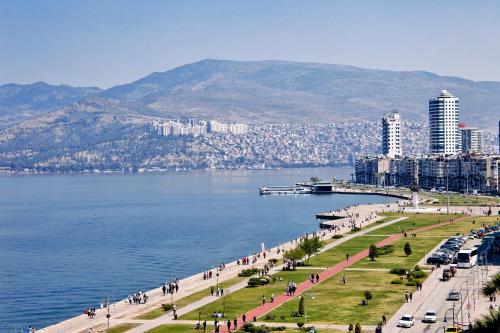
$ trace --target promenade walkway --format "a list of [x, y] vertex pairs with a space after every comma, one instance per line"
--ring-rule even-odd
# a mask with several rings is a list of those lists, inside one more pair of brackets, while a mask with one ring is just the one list
[[[111, 319], [111, 324], [115, 325], [122, 322], [131, 322], [136, 316], [147, 312], [159, 307], [163, 303], [170, 303], [170, 295], [163, 296], [161, 288], [157, 288], [146, 292], [149, 297], [147, 304], [133, 305], [129, 305], [125, 299], [110, 305]], [[89, 328], [96, 327], [102, 327], [102, 325], [107, 323], [106, 314], [108, 309], [97, 309], [96, 317], [92, 320], [88, 319], [86, 315], [82, 315], [74, 317], [54, 325], [39, 330], [40, 333], [49, 333], [72, 332], [76, 333], [87, 332]], [[219, 272], [219, 283], [230, 279], [237, 276], [241, 270], [249, 268], [262, 268], [271, 258], [281, 259], [284, 251], [294, 248], [298, 242], [298, 238], [266, 251], [266, 259], [261, 255], [257, 262], [252, 265], [239, 265], [235, 262], [227, 263], [225, 269]], [[376, 214], [383, 211], [398, 211], [399, 207], [399, 203], [392, 203], [388, 204], [375, 204], [354, 206], [342, 210], [352, 216], [359, 214], [359, 225], [364, 227], [381, 219], [381, 217]], [[174, 303], [180, 299], [202, 290], [206, 289], [215, 284], [215, 278], [204, 280], [201, 273], [183, 279], [179, 281], [180, 289], [178, 293], [173, 294], [173, 299]], [[365, 232], [364, 230], [355, 234], [351, 235], [330, 243], [325, 247], [325, 251], [347, 240], [360, 235]], [[345, 234], [350, 231], [349, 223], [338, 220], [339, 229], [335, 232], [341, 234]], [[331, 239], [332, 233], [328, 230], [318, 231], [320, 237], [325, 240]], [[206, 300], [214, 301], [215, 297]], [[276, 253], [279, 247], [280, 253]], [[161, 317], [169, 317], [169, 314]], [[382, 224], [376, 227], [384, 226]]]

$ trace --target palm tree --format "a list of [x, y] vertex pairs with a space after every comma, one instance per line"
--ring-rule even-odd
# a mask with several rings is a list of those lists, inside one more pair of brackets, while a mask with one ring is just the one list
[[472, 329], [472, 333], [479, 333], [496, 332], [500, 332], [500, 310], [490, 310], [487, 315], [483, 315], [481, 319], [477, 320], [474, 324]]

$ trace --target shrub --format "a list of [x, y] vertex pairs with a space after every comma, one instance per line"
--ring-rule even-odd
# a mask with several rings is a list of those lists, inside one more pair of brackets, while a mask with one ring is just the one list
[[353, 324], [349, 324], [348, 329], [349, 332], [351, 332], [355, 329], [354, 328]]
[[284, 326], [279, 326], [275, 327], [270, 327], [270, 330], [273, 331], [285, 331], [286, 329], [286, 327]]
[[343, 237], [343, 235], [337, 234], [335, 235], [334, 236], [333, 234], [332, 239], [339, 239]]
[[305, 312], [304, 309], [304, 297], [300, 297], [300, 299], [298, 307], [298, 312], [300, 316], [303, 316]]
[[369, 248], [369, 256], [371, 261], [374, 261], [375, 259], [378, 255], [378, 249], [373, 243]]
[[394, 246], [392, 245], [386, 245], [378, 249], [378, 255], [386, 255], [394, 252]]
[[361, 230], [362, 229], [358, 227], [355, 227], [351, 228], [352, 233], [353, 232], [357, 232]]
[[268, 313], [265, 317], [266, 320], [273, 320], [275, 319], [275, 315], [269, 314]]
[[267, 261], [270, 263], [277, 264], [278, 263], [278, 259], [274, 258], [270, 259]]
[[395, 267], [390, 270], [391, 275], [392, 274], [401, 275], [405, 275], [408, 270], [406, 268], [400, 267]]
[[410, 273], [410, 276], [416, 279], [419, 279], [427, 277], [427, 273], [423, 271], [419, 270], [421, 271], [414, 271]]
[[420, 269], [419, 265], [416, 265], [414, 268], [415, 271], [421, 271], [421, 267]]
[[362, 331], [362, 329], [360, 323], [358, 323], [360, 322], [356, 323], [354, 331], [356, 332], [354, 333], [361, 333]]
[[246, 323], [242, 326], [241, 330], [243, 330], [245, 332], [253, 332], [255, 330], [255, 326], [251, 323]]
[[302, 322], [297, 322], [297, 326], [300, 328], [302, 328], [304, 325], [304, 323]]
[[247, 284], [249, 288], [250, 287], [255, 287], [265, 285], [270, 283], [270, 278], [268, 277], [253, 277], [255, 278], [250, 278]]
[[169, 304], [161, 304], [161, 306], [163, 310], [163, 311], [167, 312], [168, 311], [173, 310], [173, 305]]
[[251, 269], [245, 269], [241, 271], [238, 275], [240, 277], [249, 277], [253, 275], [258, 273], [260, 269], [254, 268]]
[[400, 279], [393, 279], [391, 282], [391, 284], [398, 284], [398, 285], [402, 284], [402, 280]]
[[410, 243], [406, 242], [403, 249], [406, 256], [407, 256], [411, 255], [412, 251]]
[[416, 286], [416, 281], [414, 280], [410, 280], [406, 282], [405, 285], [408, 286]]

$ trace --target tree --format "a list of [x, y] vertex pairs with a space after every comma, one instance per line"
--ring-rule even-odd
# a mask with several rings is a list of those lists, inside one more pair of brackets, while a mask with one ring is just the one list
[[410, 243], [408, 243], [408, 242], [404, 244], [404, 252], [406, 256], [407, 256], [411, 255], [412, 251]]
[[305, 312], [304, 309], [304, 303], [305, 301], [303, 296], [301, 296], [299, 302], [298, 308], [298, 312], [300, 316], [303, 316]]
[[310, 257], [319, 252], [319, 251], [323, 246], [323, 242], [319, 239], [318, 235], [313, 237], [304, 239], [300, 242], [299, 246], [306, 255], [307, 256], [306, 261], [307, 262], [309, 261]]
[[361, 333], [362, 331], [362, 329], [360, 323], [358, 323], [360, 322], [356, 323], [355, 328], [355, 333]]
[[[293, 262], [295, 262], [302, 259], [305, 255], [304, 251], [299, 247], [297, 247], [295, 248], [285, 252], [284, 254], [284, 258]], [[294, 270], [295, 269], [295, 265], [293, 265]]]
[[377, 249], [376, 245], [372, 244], [369, 248], [369, 256], [371, 260], [371, 261], [375, 261], [375, 259], [378, 255], [378, 247]]
[[490, 310], [487, 315], [483, 315], [481, 319], [477, 320], [474, 324], [472, 329], [472, 333], [495, 332], [500, 332], [500, 310]]
[[368, 301], [372, 299], [373, 297], [371, 292], [369, 291], [365, 291], [364, 294], [366, 301], [367, 299], [367, 303], [368, 305]]

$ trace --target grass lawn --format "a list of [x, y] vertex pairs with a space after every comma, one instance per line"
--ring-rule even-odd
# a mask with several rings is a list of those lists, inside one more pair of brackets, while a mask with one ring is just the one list
[[492, 225], [500, 222], [500, 216], [491, 216], [489, 217], [471, 217], [459, 222], [446, 225], [438, 228], [434, 230], [426, 231], [419, 234], [419, 235], [424, 236], [438, 236], [449, 237], [458, 234], [467, 234], [473, 229], [477, 229], [481, 228], [482, 224], [488, 224]]
[[261, 298], [263, 294], [269, 300], [272, 293], [276, 296], [284, 293], [288, 281], [294, 281], [298, 283], [305, 281], [311, 273], [316, 273], [318, 270], [299, 270], [295, 271], [289, 271], [279, 272], [273, 276], [283, 279], [270, 284], [253, 288], [244, 288], [221, 298], [214, 298], [213, 302], [191, 312], [180, 317], [181, 320], [197, 320], [200, 311], [202, 320], [212, 321], [212, 313], [220, 311], [222, 313], [225, 303], [225, 311], [226, 315], [225, 320], [237, 317], [261, 304]]
[[[205, 297], [210, 295], [210, 287], [187, 296], [180, 299], [174, 302], [177, 306], [178, 309], [197, 301]], [[136, 319], [148, 320], [157, 318], [161, 316], [165, 313], [161, 307], [159, 307], [150, 311], [133, 318]], [[225, 289], [246, 279], [246, 277], [236, 277], [219, 283], [220, 286]], [[167, 295], [165, 298], [165, 303], [169, 303], [170, 299]], [[214, 278], [214, 287], [217, 281]]]
[[[383, 272], [371, 271], [345, 271], [348, 283], [344, 286], [340, 280], [344, 273], [339, 274], [312, 288], [312, 293], [306, 295], [308, 322], [346, 324], [359, 322], [363, 324], [376, 324], [381, 320], [381, 316], [385, 313], [388, 318], [396, 312], [404, 301], [404, 293], [408, 291], [413, 292], [415, 288], [398, 285], [393, 285], [389, 282], [394, 279], [395, 275]], [[304, 317], [290, 317], [291, 311], [298, 311], [299, 297], [296, 297], [258, 320], [263, 321], [288, 322], [304, 322]], [[370, 291], [374, 298], [369, 301], [369, 305], [365, 306], [360, 304], [365, 291]], [[273, 320], [268, 315], [275, 315]], [[314, 299], [309, 299], [313, 293]]]
[[[146, 332], [147, 333], [190, 333], [201, 332], [203, 331], [194, 330], [193, 325], [162, 325]], [[320, 329], [316, 332], [323, 333], [343, 333], [344, 331], [328, 329]], [[286, 328], [285, 333], [305, 333], [302, 331], [297, 328]], [[213, 331], [212, 321], [207, 327], [207, 332]], [[207, 320], [207, 324], [209, 323]]]
[[174, 325], [161, 325], [150, 330], [146, 331], [146, 333], [189, 333], [200, 332], [197, 330], [195, 330], [193, 325], [184, 325], [176, 324]]
[[309, 261], [308, 266], [325, 267], [330, 267], [343, 261], [346, 257], [346, 253], [353, 255], [359, 252], [368, 248], [371, 244], [376, 243], [386, 238], [383, 236], [369, 237], [361, 236], [351, 239], [339, 245], [317, 255], [312, 257]]
[[[450, 194], [450, 205], [466, 206], [469, 200], [469, 205], [473, 206], [477, 206], [488, 205], [492, 203], [500, 203], [500, 198], [493, 197], [489, 196], [483, 196], [469, 195], [469, 198], [467, 200], [467, 196], [462, 194]], [[438, 200], [438, 202], [434, 204], [439, 205], [446, 204], [447, 198], [445, 194], [433, 194], [425, 193], [426, 196]]]
[[384, 215], [388, 215], [396, 218], [406, 216], [408, 218], [399, 222], [381, 228], [370, 232], [366, 235], [384, 235], [395, 234], [400, 233], [402, 229], [409, 230], [424, 227], [446, 221], [452, 218], [458, 218], [463, 215], [445, 214], [416, 214], [394, 213], [384, 213]]
[[141, 324], [131, 323], [127, 323], [125, 324], [120, 324], [116, 326], [112, 327], [108, 330], [107, 329], [106, 333], [120, 333], [125, 332], [131, 329], [140, 325]]
[[[395, 267], [403, 267], [411, 269], [430, 251], [443, 239], [435, 237], [421, 238], [419, 234], [416, 238], [410, 237], [401, 239], [393, 243], [395, 251], [389, 254], [380, 256], [375, 261], [371, 261], [370, 258], [364, 258], [350, 267], [354, 268], [385, 268], [389, 269]], [[410, 243], [412, 251], [411, 255], [407, 256], [404, 254], [403, 247], [406, 242]]]

